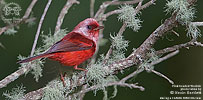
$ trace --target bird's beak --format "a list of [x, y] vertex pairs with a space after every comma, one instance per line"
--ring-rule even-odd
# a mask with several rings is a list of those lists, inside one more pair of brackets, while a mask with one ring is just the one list
[[104, 28], [104, 26], [99, 26], [93, 30], [96, 30], [94, 31], [99, 30]]

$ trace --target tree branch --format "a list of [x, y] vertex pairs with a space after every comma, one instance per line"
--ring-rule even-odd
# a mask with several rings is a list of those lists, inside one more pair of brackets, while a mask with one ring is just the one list
[[[156, 0], [152, 0], [148, 2], [143, 5], [141, 5], [143, 0], [139, 0], [139, 1], [134, 2], [134, 4], [139, 2], [139, 4], [136, 8], [135, 13], [138, 13], [139, 11], [144, 9], [155, 3]], [[110, 16], [112, 15], [121, 13], [121, 10], [119, 9], [115, 10], [114, 10], [107, 13], [103, 15], [101, 19], [99, 20], [105, 20]]]
[[60, 13], [58, 17], [55, 29], [55, 33], [60, 30], [62, 24], [65, 16], [67, 14], [69, 9], [72, 5], [76, 3], [77, 4], [81, 3], [80, 2], [76, 0], [67, 0], [67, 1]]
[[94, 17], [94, 8], [95, 0], [90, 0], [90, 17]]
[[30, 56], [33, 56], [37, 43], [38, 39], [41, 29], [41, 27], [47, 12], [50, 5], [52, 1], [53, 0], [49, 0], [45, 8], [40, 20], [37, 31], [36, 33], [34, 42], [32, 48]]
[[179, 50], [177, 50], [173, 52], [161, 58], [160, 58], [157, 60], [151, 63], [151, 65], [155, 65], [168, 59], [178, 54], [179, 52]]
[[203, 26], [203, 22], [192, 22], [193, 25], [199, 26]]
[[[140, 89], [140, 91], [144, 91], [145, 90], [144, 87], [140, 86], [137, 85], [137, 83], [133, 84], [126, 83], [121, 81], [117, 82], [113, 82], [109, 83], [106, 85], [104, 86], [106, 87], [113, 86], [117, 85], [115, 86], [127, 87], [132, 88], [130, 89], [135, 88]], [[73, 95], [80, 96], [82, 94], [84, 94], [88, 92], [92, 91], [101, 87], [104, 87], [99, 85], [96, 85], [92, 86], [83, 90], [82, 90], [79, 92]]]
[[[135, 4], [143, 0], [139, 0], [127, 1], [122, 1], [114, 0], [112, 1], [107, 1], [103, 3], [100, 7], [100, 8], [95, 15], [94, 18], [99, 20], [100, 15], [102, 15], [102, 19], [105, 19], [109, 16], [111, 15], [106, 16], [104, 15], [103, 15], [107, 7], [111, 5], [115, 5], [128, 4]], [[115, 11], [111, 14], [115, 14], [120, 13], [120, 10], [113, 10]]]
[[174, 46], [165, 48], [166, 49], [159, 50], [155, 52], [157, 54], [155, 55], [160, 55], [168, 53], [173, 51], [178, 50], [182, 48], [188, 48], [194, 46], [199, 47], [203, 47], [203, 44], [201, 42], [193, 41], [193, 40], [186, 43], [175, 45]]

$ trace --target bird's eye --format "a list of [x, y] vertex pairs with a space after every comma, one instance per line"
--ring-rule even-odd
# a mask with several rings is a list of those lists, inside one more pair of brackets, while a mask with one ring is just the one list
[[89, 25], [86, 27], [90, 30], [93, 28], [91, 27], [93, 26]]

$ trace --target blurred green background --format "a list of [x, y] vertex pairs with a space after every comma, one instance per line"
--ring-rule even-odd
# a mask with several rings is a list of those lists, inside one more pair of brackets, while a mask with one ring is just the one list
[[[0, 47], [0, 80], [4, 78], [12, 73], [18, 69], [19, 65], [16, 64], [18, 55], [28, 56], [30, 53], [38, 25], [40, 19], [46, 4], [48, 0], [39, 0], [36, 4], [33, 9], [33, 13], [36, 18], [36, 23], [33, 27], [28, 27], [27, 24], [21, 24], [20, 27], [15, 35], [0, 35], [0, 42], [6, 47], [4, 48]], [[179, 54], [157, 65], [156, 65], [155, 69], [161, 72], [167, 76], [175, 82], [175, 84], [192, 85], [203, 85], [203, 48], [195, 47], [188, 49], [181, 49]], [[128, 82], [137, 82], [144, 87], [145, 87], [145, 91], [141, 91], [137, 89], [132, 89], [125, 87], [119, 87], [117, 96], [111, 100], [157, 100], [163, 96], [171, 96], [169, 92], [172, 90], [175, 90], [166, 80], [152, 73], [143, 72]], [[134, 32], [130, 29], [127, 29], [124, 33], [125, 39], [130, 41], [128, 49], [125, 56], [127, 56], [131, 53], [133, 48], [139, 47], [144, 40], [162, 23], [163, 23], [165, 19], [169, 17], [164, 11], [166, 0], [157, 0], [155, 5], [150, 6], [149, 8], [145, 9], [140, 13], [140, 17], [143, 22], [142, 27], [138, 32]], [[0, 90], [0, 94], [4, 92], [22, 84], [26, 87], [26, 92], [32, 91], [44, 86], [55, 77], [58, 75], [56, 71], [58, 65], [55, 61], [46, 60], [47, 62], [44, 67], [43, 73], [43, 77], [37, 83], [31, 74], [23, 75], [18, 79], [13, 82], [6, 87]], [[81, 21], [89, 17], [89, 6], [90, 0], [80, 0], [80, 5], [73, 5], [70, 9], [68, 13], [65, 17], [62, 28], [66, 28], [70, 31]], [[44, 31], [44, 34], [48, 34], [51, 29], [52, 34], [56, 24], [57, 18], [61, 10], [66, 2], [66, 0], [53, 0], [51, 5], [45, 18], [41, 31]], [[186, 35], [185, 27], [181, 27], [173, 29], [181, 35], [178, 37], [172, 33], [164, 37], [158, 41], [155, 45], [156, 50], [162, 49], [169, 46], [173, 46], [173, 45], [186, 42], [190, 40]], [[105, 27], [104, 32], [104, 38], [109, 39], [109, 34], [111, 33], [118, 32], [123, 23], [117, 21], [117, 15], [113, 15], [108, 18], [106, 22], [104, 22]], [[203, 1], [199, 0], [195, 5], [196, 9], [197, 9], [195, 21], [203, 21]], [[20, 13], [22, 17], [26, 9], [30, 4], [31, 0], [4, 0], [7, 2], [14, 2], [20, 5], [22, 10]], [[103, 96], [102, 92], [100, 90], [95, 97], [92, 92], [86, 94], [84, 100], [102, 100]], [[105, 46], [100, 47], [99, 54], [106, 53], [110, 45], [109, 41]], [[134, 68], [129, 68], [131, 69], [126, 69], [124, 73], [118, 75], [119, 79], [127, 75], [131, 72], [133, 72]], [[95, 0], [95, 11], [97, 11], [104, 0]], [[107, 8], [107, 12], [115, 9], [119, 6], [111, 6]], [[113, 90], [112, 88], [108, 88], [110, 97]], [[5, 25], [1, 19], [0, 23], [0, 27], [3, 27]], [[42, 45], [40, 36], [37, 46]], [[189, 96], [194, 96], [203, 97], [202, 95], [186, 95]], [[199, 38], [199, 41], [203, 42], [203, 38]], [[0, 100], [4, 99], [4, 97], [0, 96]], [[174, 96], [185, 96], [183, 95], [171, 95]], [[144, 0], [145, 2], [150, 1], [148, 0]], [[203, 31], [202, 27], [199, 28]]]

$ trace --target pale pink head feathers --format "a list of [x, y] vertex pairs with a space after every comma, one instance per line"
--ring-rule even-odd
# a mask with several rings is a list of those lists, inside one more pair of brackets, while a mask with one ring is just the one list
[[103, 26], [98, 25], [100, 24], [94, 19], [92, 18], [88, 18], [78, 24], [74, 29], [73, 32], [75, 32], [79, 33], [84, 36], [88, 38], [89, 39], [94, 40], [92, 41], [96, 42], [98, 41], [99, 33], [99, 29], [103, 29]]

